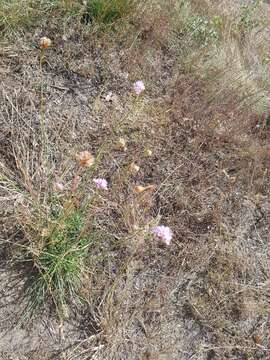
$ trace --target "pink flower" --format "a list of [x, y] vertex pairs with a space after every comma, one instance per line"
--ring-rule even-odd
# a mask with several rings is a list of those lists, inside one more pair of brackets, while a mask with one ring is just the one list
[[98, 189], [104, 190], [108, 190], [108, 184], [106, 180], [107, 179], [100, 178], [97, 178], [93, 179], [93, 181]]
[[173, 235], [172, 231], [169, 227], [161, 225], [162, 226], [157, 226], [152, 229], [152, 231], [155, 237], [155, 239], [163, 242], [167, 245], [170, 245]]
[[144, 85], [143, 81], [139, 80], [135, 82], [133, 86], [134, 88], [134, 92], [135, 90], [136, 95], [140, 95], [145, 89], [145, 85]]
[[59, 181], [57, 181], [54, 183], [54, 187], [55, 191], [57, 191], [61, 192], [65, 190], [65, 187], [63, 183]]

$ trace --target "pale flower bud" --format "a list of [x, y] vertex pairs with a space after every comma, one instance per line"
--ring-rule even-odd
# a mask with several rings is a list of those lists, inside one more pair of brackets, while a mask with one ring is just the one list
[[138, 194], [144, 192], [145, 191], [145, 187], [138, 185], [134, 187], [134, 192]]
[[118, 142], [117, 143], [117, 149], [125, 151], [127, 151], [127, 149], [126, 142], [124, 138], [119, 138]]
[[153, 153], [152, 150], [148, 149], [146, 149], [145, 152], [145, 156], [150, 157], [151, 157]]
[[49, 232], [48, 228], [43, 228], [41, 232], [41, 237], [48, 237], [49, 236]]
[[41, 49], [46, 49], [50, 47], [51, 47], [52, 43], [51, 39], [50, 39], [47, 37], [42, 37], [39, 42], [39, 45]]
[[106, 95], [105, 99], [108, 103], [109, 102], [112, 100], [113, 94], [111, 91]]
[[133, 162], [129, 165], [129, 171], [133, 174], [135, 174], [139, 172], [140, 168], [140, 167]]

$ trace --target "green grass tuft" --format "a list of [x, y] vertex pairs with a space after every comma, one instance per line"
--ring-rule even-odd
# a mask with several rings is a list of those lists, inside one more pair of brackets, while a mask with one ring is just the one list
[[16, 0], [0, 0], [0, 28], [2, 36], [12, 35], [16, 33], [22, 33], [27, 30], [31, 29], [31, 27], [39, 24], [49, 15], [53, 8], [57, 5], [57, 0], [53, 1], [43, 0], [39, 1], [33, 0], [24, 0], [20, 1]]
[[85, 228], [84, 215], [77, 210], [73, 210], [68, 216], [62, 216], [60, 211], [59, 215], [53, 215], [51, 223], [43, 239], [43, 245], [40, 251], [32, 251], [29, 247], [24, 261], [32, 263], [34, 270], [30, 279], [31, 285], [29, 288], [28, 293], [30, 300], [28, 309], [30, 313], [43, 306], [47, 299], [51, 299], [56, 307], [57, 311], [61, 316], [65, 310], [68, 300], [72, 297], [78, 300], [78, 292], [82, 284], [82, 276], [85, 269], [85, 264], [88, 258], [89, 247], [94, 243], [93, 237], [85, 234]]
[[135, 4], [135, 0], [93, 0], [88, 2], [87, 11], [84, 17], [87, 22], [96, 22], [106, 24], [110, 24], [119, 19], [124, 17], [133, 10]]

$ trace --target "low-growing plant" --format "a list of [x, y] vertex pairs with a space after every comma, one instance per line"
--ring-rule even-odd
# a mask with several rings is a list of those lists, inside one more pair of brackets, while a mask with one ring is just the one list
[[136, 3], [134, 0], [89, 0], [86, 7], [86, 11], [83, 17], [83, 21], [87, 23], [94, 22], [106, 24], [110, 24], [132, 12]]
[[121, 18], [122, 18], [131, 13], [135, 8], [139, 1], [131, 0], [89, 0], [85, 2], [66, 0], [26, 0], [22, 1], [14, 0], [0, 0], [0, 28], [2, 36], [11, 36], [19, 33], [23, 33], [40, 24], [49, 21], [50, 18], [60, 18], [63, 23], [70, 21], [71, 16], [76, 21], [80, 21], [85, 24], [92, 23], [110, 24]]
[[30, 246], [23, 253], [23, 257], [19, 260], [25, 263], [31, 263], [33, 271], [29, 281], [29, 286], [27, 290], [29, 297], [29, 302], [28, 309], [31, 313], [44, 304], [49, 297], [52, 300], [59, 314], [62, 315], [67, 305], [67, 301], [71, 298], [76, 300], [80, 299], [79, 292], [81, 286], [86, 263], [90, 246], [96, 241], [93, 235], [85, 233], [85, 219], [84, 215], [80, 210], [72, 209], [69, 215], [65, 215], [61, 220], [61, 210], [57, 215], [52, 213], [52, 215], [48, 222], [48, 228], [44, 228], [40, 235], [40, 249]]
[[[14, 168], [11, 172], [8, 166], [0, 164], [0, 185], [8, 195], [16, 196], [17, 201], [16, 208], [13, 214], [16, 225], [20, 232], [18, 241], [7, 241], [13, 254], [12, 261], [19, 265], [23, 272], [27, 268], [27, 280], [25, 286], [25, 291], [27, 302], [25, 309], [25, 317], [29, 317], [46, 304], [52, 304], [60, 319], [64, 318], [70, 302], [78, 304], [86, 297], [82, 295], [85, 280], [89, 279], [88, 275], [97, 273], [96, 259], [103, 255], [99, 240], [104, 241], [100, 236], [100, 231], [96, 214], [100, 210], [99, 205], [104, 202], [110, 188], [105, 178], [96, 178], [92, 175], [108, 152], [108, 147], [112, 146], [117, 151], [129, 156], [127, 139], [117, 136], [123, 131], [124, 125], [123, 120], [117, 122], [112, 131], [112, 138], [108, 137], [104, 143], [100, 146], [95, 157], [87, 150], [82, 151], [74, 155], [73, 162], [68, 156], [64, 163], [57, 163], [57, 171], [51, 160], [50, 154], [54, 151], [47, 135], [45, 104], [45, 96], [41, 90], [40, 124], [36, 139], [41, 144], [37, 152], [35, 166], [30, 170], [25, 163], [25, 153], [18, 147], [12, 149]], [[169, 246], [173, 235], [169, 227], [159, 225], [148, 217], [141, 227], [146, 240], [149, 233], [156, 243], [162, 243]], [[129, 194], [129, 200], [135, 199], [132, 203], [132, 212], [136, 206], [143, 209], [145, 205], [143, 198], [148, 195], [154, 194], [156, 187], [152, 184], [132, 184], [132, 189]], [[133, 83], [133, 88], [130, 95], [134, 109], [139, 105], [146, 89], [146, 84], [142, 80], [138, 80]], [[124, 165], [120, 179], [120, 183], [125, 183], [130, 190], [129, 179], [136, 175], [140, 170], [140, 166], [132, 161], [128, 166]], [[47, 37], [42, 37], [39, 41], [39, 46], [41, 51], [40, 74], [43, 70], [43, 60], [51, 53], [46, 51], [53, 46], [53, 42]], [[114, 200], [113, 205], [119, 210], [122, 205]], [[26, 148], [27, 156], [31, 157], [35, 155]], [[148, 149], [144, 156], [151, 156], [152, 152]], [[111, 236], [104, 231], [106, 239]], [[133, 227], [138, 230], [136, 220]], [[135, 237], [132, 232], [129, 237]], [[116, 234], [117, 239], [122, 238]], [[123, 214], [124, 219], [128, 214]], [[152, 228], [152, 223], [157, 226]]]
[[174, 27], [177, 33], [181, 40], [184, 40], [188, 49], [209, 46], [207, 45], [214, 44], [220, 40], [221, 35], [222, 19], [220, 15], [210, 16], [210, 14], [200, 12], [200, 9], [194, 8], [193, 2], [190, 0], [181, 0], [175, 8], [175, 15], [172, 14], [174, 23]]
[[214, 43], [218, 41], [219, 39], [219, 33], [218, 28], [220, 24], [220, 18], [216, 17], [213, 18], [213, 20], [209, 20], [208, 18], [198, 15], [194, 16], [192, 16], [189, 20], [187, 26], [187, 32], [190, 34], [191, 38], [201, 45], [206, 46], [210, 43]]
[[[28, 265], [30, 269], [30, 274], [26, 288], [26, 293], [29, 298], [26, 314], [31, 314], [36, 310], [44, 305], [48, 299], [53, 303], [59, 316], [63, 316], [68, 302], [71, 298], [76, 302], [80, 300], [79, 291], [83, 283], [84, 276], [87, 272], [86, 268], [90, 258], [89, 253], [91, 246], [97, 246], [98, 235], [94, 228], [94, 219], [89, 216], [89, 209], [93, 203], [99, 190], [105, 189], [106, 179], [93, 179], [92, 191], [88, 192], [82, 183], [84, 177], [88, 178], [88, 172], [83, 173], [83, 168], [92, 166], [95, 160], [89, 152], [85, 151], [77, 155], [78, 168], [69, 186], [65, 185], [58, 179], [51, 184], [44, 199], [45, 203], [39, 205], [33, 197], [28, 198], [28, 202], [18, 207], [17, 216], [25, 240], [23, 244], [15, 244], [17, 255], [15, 259], [18, 263]], [[102, 185], [96, 180], [103, 180]]]
[[37, 1], [35, 0], [27, 0], [23, 1], [13, 0], [0, 0], [0, 28], [2, 35], [8, 34], [12, 34], [18, 32], [22, 32], [29, 29], [33, 26], [39, 23], [45, 18], [48, 17], [49, 13], [57, 6], [58, 2], [57, 0], [52, 1], [44, 0]]
[[245, 32], [250, 31], [256, 27], [260, 24], [259, 20], [255, 17], [255, 12], [258, 7], [262, 2], [261, 0], [253, 0], [249, 3], [243, 2], [239, 16], [237, 19], [236, 28], [240, 31]]

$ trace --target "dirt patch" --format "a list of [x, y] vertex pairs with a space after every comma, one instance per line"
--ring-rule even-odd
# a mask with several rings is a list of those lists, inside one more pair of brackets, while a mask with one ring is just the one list
[[47, 313], [42, 316], [31, 321], [25, 321], [25, 317], [29, 316], [24, 309], [25, 302], [23, 300], [23, 284], [22, 275], [10, 270], [6, 271], [2, 267], [1, 272], [1, 290], [1, 303], [0, 307], [1, 329], [0, 355], [3, 360], [30, 359], [49, 359], [56, 358], [64, 349], [81, 341], [88, 334], [80, 329], [82, 318], [77, 315], [71, 315], [68, 322], [61, 324]]

